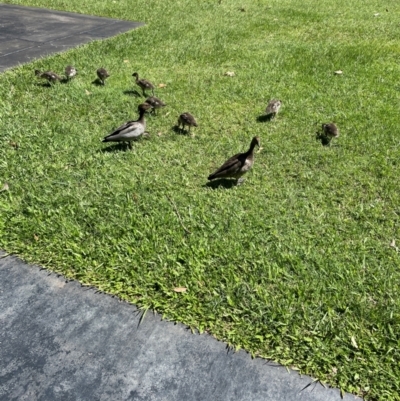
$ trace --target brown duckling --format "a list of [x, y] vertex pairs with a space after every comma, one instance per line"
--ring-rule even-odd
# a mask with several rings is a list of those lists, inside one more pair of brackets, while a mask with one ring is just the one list
[[137, 72], [135, 72], [131, 75], [136, 78], [136, 84], [141, 88], [143, 92], [143, 96], [146, 96], [145, 90], [151, 90], [152, 92], [153, 97], [154, 95], [154, 86], [150, 81], [143, 79], [139, 79], [139, 76]]
[[192, 114], [188, 112], [185, 112], [181, 114], [178, 119], [178, 127], [179, 129], [182, 124], [182, 130], [184, 130], [186, 125], [187, 126], [189, 127], [189, 133], [190, 131], [190, 127], [195, 126], [193, 127], [197, 127], [198, 125], [195, 119]]
[[321, 141], [322, 145], [326, 146], [330, 146], [332, 139], [335, 138], [339, 137], [339, 131], [335, 123], [326, 123], [322, 125], [322, 132], [317, 130], [316, 135], [316, 140]]
[[103, 86], [104, 84], [105, 86], [105, 81], [110, 75], [106, 69], [101, 67], [102, 68], [97, 69], [97, 71], [96, 72], [99, 79]]
[[326, 124], [322, 124], [322, 129], [325, 136], [330, 140], [333, 138], [335, 138], [339, 137], [339, 131], [335, 123], [327, 123]]
[[156, 113], [156, 110], [160, 108], [165, 107], [166, 105], [163, 101], [158, 98], [154, 96], [150, 96], [152, 97], [148, 97], [145, 102], [151, 105], [153, 109], [153, 112]]
[[251, 169], [254, 163], [254, 149], [256, 145], [260, 147], [260, 137], [253, 137], [248, 151], [244, 153], [240, 153], [235, 155], [230, 158], [218, 169], [215, 172], [208, 176], [208, 180], [211, 180], [221, 178], [236, 178], [239, 185], [243, 181], [242, 176]]
[[123, 124], [104, 138], [102, 142], [127, 142], [129, 147], [131, 150], [132, 146], [131, 141], [139, 139], [145, 132], [146, 126], [146, 122], [144, 116], [145, 112], [151, 109], [151, 105], [144, 103], [138, 106], [139, 114], [139, 119], [135, 121], [129, 121]]
[[40, 78], [45, 79], [51, 84], [61, 80], [61, 77], [55, 73], [51, 71], [48, 71], [42, 72], [39, 70], [35, 70], [35, 75]]
[[266, 115], [272, 118], [276, 117], [280, 109], [281, 105], [281, 101], [276, 99], [272, 99], [268, 104], [265, 111]]
[[65, 75], [67, 80], [69, 80], [77, 75], [78, 70], [73, 66], [69, 65], [65, 67]]

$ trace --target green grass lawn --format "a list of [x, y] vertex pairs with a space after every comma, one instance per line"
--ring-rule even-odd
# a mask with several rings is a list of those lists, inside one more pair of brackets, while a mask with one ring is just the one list
[[[16, 3], [146, 22], [146, 27], [0, 74], [0, 190], [6, 182], [10, 189], [0, 192], [0, 248], [134, 303], [145, 309], [152, 309], [202, 332], [206, 331], [233, 346], [295, 368], [326, 383], [372, 400], [400, 400], [400, 253], [396, 246], [400, 246], [400, 143], [399, 120], [400, 82], [400, 5], [397, 0], [307, 1], [288, 0], [138, 1], [23, 0]], [[155, 92], [168, 106], [146, 122], [150, 137], [134, 144], [131, 152], [100, 140], [120, 124], [137, 116], [136, 108], [143, 98], [132, 96], [134, 71], [158, 85], [167, 84]], [[254, 135], [260, 136], [263, 149], [257, 154], [254, 167], [242, 186], [207, 186], [207, 176], [229, 156], [247, 149]], [[71, 62], [80, 70], [74, 81], [45, 88], [34, 77], [34, 68], [51, 69], [59, 73]], [[180, 113], [190, 111], [200, 123], [195, 136], [179, 135], [172, 129]], [[315, 133], [322, 123], [336, 121], [342, 135], [328, 147], [315, 140]], [[284, 104], [276, 120], [259, 122], [269, 99], [280, 98]], [[104, 88], [93, 84], [98, 66], [106, 67], [111, 75]], [[174, 287], [187, 287], [185, 293], [174, 292]], [[223, 75], [233, 70], [235, 77]]]

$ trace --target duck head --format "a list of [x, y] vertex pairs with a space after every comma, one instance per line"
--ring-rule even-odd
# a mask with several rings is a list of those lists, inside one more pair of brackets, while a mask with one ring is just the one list
[[143, 103], [138, 105], [138, 111], [140, 114], [144, 114], [144, 113], [149, 111], [153, 108], [150, 104], [146, 103]]

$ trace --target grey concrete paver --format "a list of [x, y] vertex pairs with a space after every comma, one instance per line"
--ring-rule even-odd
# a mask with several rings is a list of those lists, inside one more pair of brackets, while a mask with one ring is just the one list
[[[253, 359], [245, 352], [228, 352], [225, 344], [208, 335], [194, 335], [182, 325], [161, 320], [161, 316], [148, 312], [140, 323], [140, 315], [136, 307], [112, 297], [81, 286], [76, 282], [66, 282], [64, 278], [24, 263], [14, 257], [0, 258], [0, 400], [58, 400], [101, 400], [219, 401], [256, 401], [260, 400], [292, 401], [340, 401], [338, 389], [327, 389], [318, 384], [314, 384], [304, 389], [312, 380], [308, 377], [301, 377], [297, 373], [259, 359]], [[345, 401], [354, 400], [354, 396], [346, 395]]]

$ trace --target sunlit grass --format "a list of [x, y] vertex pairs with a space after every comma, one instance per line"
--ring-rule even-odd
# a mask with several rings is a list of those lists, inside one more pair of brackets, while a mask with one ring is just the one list
[[[100, 2], [22, 1], [26, 4], [146, 22], [145, 27], [10, 71], [0, 76], [0, 188], [7, 182], [10, 190], [0, 192], [0, 248], [148, 308], [154, 308], [166, 317], [210, 333], [232, 345], [296, 368], [325, 382], [373, 400], [399, 400], [400, 258], [396, 243], [400, 244], [399, 168], [400, 32], [400, 6], [392, 0], [383, 4], [371, 0], [350, 2], [278, 1], [136, 1]], [[146, 122], [150, 137], [134, 144], [132, 152], [101, 142], [103, 137], [123, 122], [136, 117], [137, 106], [143, 99], [130, 94], [135, 88], [131, 74], [135, 71], [159, 86], [155, 93], [169, 105]], [[242, 187], [207, 187], [207, 176], [229, 156], [247, 149], [253, 136], [261, 136], [262, 148]], [[80, 75], [69, 83], [44, 87], [34, 78], [33, 69], [51, 69], [60, 74], [68, 63], [77, 66]], [[322, 123], [336, 121], [342, 135], [327, 148], [315, 139], [315, 133]], [[193, 137], [178, 134], [173, 130], [180, 112], [190, 111], [200, 124]], [[283, 106], [276, 120], [259, 121], [270, 98], [282, 99]], [[111, 75], [104, 87], [93, 85], [98, 67], [106, 67]], [[174, 293], [174, 287], [187, 287], [186, 293]], [[223, 75], [233, 70], [235, 77]]]

